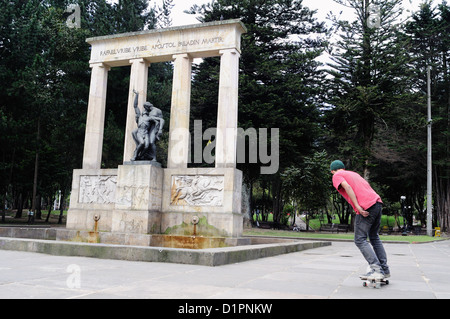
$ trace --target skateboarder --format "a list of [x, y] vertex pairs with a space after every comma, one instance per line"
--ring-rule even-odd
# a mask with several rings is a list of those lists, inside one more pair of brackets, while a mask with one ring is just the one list
[[[386, 253], [383, 245], [378, 235], [378, 231], [380, 226], [382, 211], [382, 201], [380, 197], [372, 188], [367, 181], [358, 174], [354, 172], [345, 170], [345, 166], [342, 161], [337, 160], [331, 163], [330, 170], [333, 175], [333, 185], [337, 190], [352, 206], [356, 213], [354, 233], [354, 241], [357, 246], [368, 263], [370, 267], [367, 274], [359, 277], [364, 280], [381, 280], [390, 277], [390, 271], [388, 266]], [[367, 241], [369, 236], [371, 246]]]

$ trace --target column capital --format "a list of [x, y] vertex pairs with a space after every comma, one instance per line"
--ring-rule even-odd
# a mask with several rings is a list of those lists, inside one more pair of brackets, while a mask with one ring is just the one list
[[110, 71], [111, 69], [111, 67], [102, 62], [98, 63], [90, 63], [90, 68], [92, 68], [97, 67], [106, 69], [106, 71]]
[[191, 55], [186, 53], [180, 53], [182, 54], [178, 54], [172, 55], [172, 60], [176, 60], [178, 58], [184, 58], [192, 60], [193, 59]]
[[238, 50], [236, 49], [223, 49], [225, 50], [221, 50], [220, 49], [219, 54], [222, 55], [229, 53], [236, 55], [239, 57], [240, 57], [240, 54]]
[[130, 59], [129, 62], [130, 64], [139, 63], [144, 63], [150, 65], [150, 62], [143, 58], [136, 58], [134, 59]]

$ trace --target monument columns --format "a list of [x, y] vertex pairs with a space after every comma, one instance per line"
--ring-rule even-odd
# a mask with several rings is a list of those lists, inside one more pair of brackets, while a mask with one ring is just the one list
[[124, 153], [123, 161], [126, 162], [132, 158], [136, 146], [132, 136], [132, 131], [137, 128], [135, 114], [134, 105], [135, 95], [132, 90], [138, 91], [139, 95], [138, 106], [142, 111], [142, 107], [146, 100], [147, 96], [148, 70], [150, 63], [142, 58], [137, 59], [133, 59], [129, 61], [131, 65], [130, 82], [126, 126]]
[[216, 145], [216, 168], [236, 168], [237, 125], [238, 123], [238, 93], [239, 71], [239, 62], [240, 54], [236, 49], [220, 50], [221, 59], [219, 87], [218, 110]]
[[103, 141], [106, 100], [107, 83], [109, 67], [102, 63], [95, 63], [91, 65], [91, 79], [89, 96], [85, 139], [83, 159], [83, 169], [100, 169], [101, 167]]
[[187, 54], [173, 55], [174, 63], [173, 83], [169, 138], [168, 157], [167, 168], [187, 168], [189, 153], [189, 143], [190, 145], [189, 134], [190, 106], [191, 90], [192, 58]]

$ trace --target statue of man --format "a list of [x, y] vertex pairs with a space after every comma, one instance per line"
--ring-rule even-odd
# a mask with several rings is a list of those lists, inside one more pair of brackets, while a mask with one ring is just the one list
[[133, 89], [135, 95], [134, 107], [136, 115], [136, 121], [138, 128], [131, 133], [136, 144], [136, 148], [131, 161], [156, 161], [156, 141], [160, 140], [164, 123], [163, 115], [161, 110], [155, 107], [149, 102], [144, 102], [144, 110], [142, 114], [138, 106], [138, 101], [139, 93]]

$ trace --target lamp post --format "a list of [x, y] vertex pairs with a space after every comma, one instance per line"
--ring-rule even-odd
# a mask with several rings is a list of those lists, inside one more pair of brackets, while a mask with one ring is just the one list
[[432, 125], [431, 102], [431, 66], [428, 66], [427, 75], [428, 104], [428, 119], [427, 123], [428, 129], [427, 156], [427, 235], [432, 237]]

